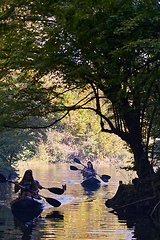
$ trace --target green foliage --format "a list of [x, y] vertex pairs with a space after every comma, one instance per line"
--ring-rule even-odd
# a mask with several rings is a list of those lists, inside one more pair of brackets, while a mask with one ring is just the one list
[[46, 138], [45, 132], [43, 131], [33, 130], [35, 131], [27, 130], [17, 130], [9, 129], [7, 130], [6, 130], [0, 134], [0, 165], [6, 168], [10, 168], [14, 166], [17, 162], [19, 160], [26, 160], [30, 158], [35, 154], [40, 143], [42, 143]]
[[[59, 128], [55, 127], [49, 130], [47, 134], [48, 138], [46, 144], [39, 144], [39, 150], [33, 158], [35, 160], [39, 160], [47, 162], [73, 162], [73, 157], [78, 157], [85, 160], [85, 161], [89, 160], [99, 162], [109, 162], [115, 164], [126, 165], [126, 161], [130, 159], [132, 155], [129, 154], [125, 148], [123, 141], [118, 141], [117, 137], [109, 135], [106, 140], [106, 134], [101, 133], [99, 132], [94, 134], [93, 131], [97, 130], [94, 124], [94, 117], [88, 130], [88, 124], [84, 124], [83, 125], [83, 129], [79, 128], [79, 130], [73, 131], [71, 133], [70, 128]], [[77, 126], [79, 122], [79, 119], [72, 121], [71, 118], [70, 127], [75, 127], [73, 122], [77, 121]], [[84, 125], [85, 125], [85, 132], [84, 129]], [[86, 110], [85, 113], [87, 115]], [[90, 116], [88, 113], [88, 117]]]
[[[85, 1], [81, 0], [59, 1], [42, 0], [24, 1], [12, 0], [14, 1], [2, 1], [0, 8], [0, 73], [2, 92], [0, 99], [2, 103], [0, 124], [1, 128], [6, 127], [38, 127], [32, 122], [31, 126], [27, 124], [33, 116], [45, 117], [45, 127], [50, 126], [75, 110], [90, 109], [99, 116], [101, 131], [107, 133], [112, 133], [118, 136], [128, 144], [134, 154], [135, 162], [135, 168], [139, 176], [144, 176], [150, 168], [148, 157], [149, 139], [153, 137], [155, 127], [159, 132], [160, 126], [155, 119], [159, 119], [160, 103], [160, 85], [159, 78], [160, 72], [159, 63], [160, 43], [159, 45], [160, 6], [159, 1], [130, 1], [118, 0], [114, 1], [94, 0]], [[87, 94], [77, 102], [65, 102], [65, 93], [75, 90], [78, 94], [80, 90]], [[86, 129], [80, 121], [75, 127], [78, 141], [84, 141], [85, 135], [78, 129]], [[90, 152], [92, 144], [88, 144], [86, 149]], [[81, 115], [82, 121], [87, 121]], [[72, 132], [72, 126], [68, 125]], [[49, 79], [44, 78], [49, 75]]]
[[[126, 161], [132, 157], [132, 154], [129, 154], [127, 150], [124, 146], [124, 142], [119, 140], [117, 136], [104, 133], [102, 133], [100, 128], [99, 121], [99, 116], [93, 114], [93, 111], [87, 110], [76, 110], [69, 116], [64, 119], [58, 124], [55, 125], [47, 131], [47, 143], [39, 146], [39, 151], [33, 159], [36, 160], [36, 159], [48, 162], [72, 162], [74, 157], [80, 157], [80, 159], [95, 161], [100, 162], [107, 162], [114, 163], [122, 165], [126, 165]], [[66, 103], [72, 104], [82, 98], [82, 93], [77, 95], [73, 92], [67, 94], [65, 100]]]

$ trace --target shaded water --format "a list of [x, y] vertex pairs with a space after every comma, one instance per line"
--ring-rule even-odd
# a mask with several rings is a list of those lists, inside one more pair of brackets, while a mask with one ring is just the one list
[[71, 171], [68, 164], [61, 165], [47, 164], [33, 164], [35, 165], [23, 166], [20, 167], [20, 176], [22, 176], [27, 168], [33, 169], [33, 174], [35, 179], [39, 180], [42, 186], [47, 187], [60, 187], [66, 183], [66, 192], [62, 195], [56, 195], [46, 190], [40, 190], [41, 195], [54, 198], [58, 200], [62, 203], [60, 207], [56, 208], [53, 207], [46, 202], [43, 210], [39, 217], [31, 221], [20, 221], [13, 216], [10, 207], [10, 202], [18, 196], [13, 192], [14, 184], [5, 183], [0, 185], [0, 239], [10, 240], [15, 239], [32, 239], [36, 240], [43, 239], [72, 240], [76, 240], [83, 239], [88, 240], [95, 239], [124, 240], [136, 239], [133, 234], [134, 230], [133, 228], [128, 228], [126, 222], [123, 220], [120, 221], [116, 215], [108, 212], [110, 210], [105, 205], [106, 200], [113, 197], [118, 187], [119, 180], [126, 180], [122, 175], [113, 168], [100, 165], [94, 166], [99, 174], [108, 174], [112, 177], [108, 183], [103, 182], [100, 188], [96, 191], [85, 191], [81, 185], [80, 186], [81, 175], [79, 171]]

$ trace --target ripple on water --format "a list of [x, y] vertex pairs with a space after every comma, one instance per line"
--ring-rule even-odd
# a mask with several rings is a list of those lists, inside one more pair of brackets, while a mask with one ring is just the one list
[[[40, 240], [46, 239], [57, 240], [107, 240], [105, 239], [114, 240], [131, 240], [133, 235], [132, 233], [133, 229], [128, 229], [125, 222], [119, 222], [118, 217], [108, 212], [108, 208], [106, 208], [105, 203], [109, 196], [116, 191], [119, 178], [114, 171], [112, 172], [113, 178], [105, 185], [102, 184], [98, 191], [85, 191], [80, 183], [81, 175], [76, 172], [71, 172], [69, 168], [70, 165], [60, 165], [52, 164], [48, 165], [44, 163], [44, 164], [33, 165], [32, 168], [35, 179], [38, 179], [42, 186], [53, 187], [59, 187], [65, 184], [68, 185], [63, 195], [54, 195], [47, 190], [42, 190], [42, 195], [48, 197], [56, 199], [61, 202], [61, 206], [57, 208], [54, 208], [45, 201], [45, 205], [40, 217], [32, 223], [24, 225], [23, 224], [15, 225], [14, 218], [10, 208], [8, 207], [11, 200], [15, 199], [17, 195], [11, 190], [6, 196], [6, 200], [0, 199], [0, 239], [11, 240], [29, 239]], [[103, 167], [101, 172], [100, 167], [98, 171], [100, 174], [105, 172], [110, 173], [110, 169]], [[21, 175], [24, 171], [24, 169], [20, 169]], [[12, 196], [9, 196], [10, 192]]]

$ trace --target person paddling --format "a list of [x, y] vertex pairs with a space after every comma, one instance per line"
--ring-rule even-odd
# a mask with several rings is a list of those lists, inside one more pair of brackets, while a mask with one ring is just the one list
[[38, 180], [35, 180], [36, 184], [38, 188], [39, 189], [43, 189], [43, 188], [40, 184]]
[[[15, 185], [15, 193], [17, 193], [21, 188], [21, 192], [20, 197], [29, 196], [37, 195], [39, 190], [38, 189], [37, 185], [33, 177], [32, 170], [26, 170], [22, 179], [18, 184], [18, 181]], [[23, 187], [25, 188], [22, 188]]]
[[91, 176], [96, 176], [96, 172], [94, 168], [93, 170], [93, 165], [89, 160], [87, 163], [87, 167], [84, 167], [84, 168], [81, 172], [83, 176], [84, 180], [85, 179]]

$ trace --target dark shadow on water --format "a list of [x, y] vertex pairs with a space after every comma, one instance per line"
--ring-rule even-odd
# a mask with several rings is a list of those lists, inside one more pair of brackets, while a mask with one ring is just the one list
[[101, 186], [100, 184], [99, 186], [95, 186], [83, 187], [86, 193], [87, 192], [93, 192], [98, 190]]
[[58, 212], [60, 211], [54, 211], [52, 212], [48, 214], [47, 214], [45, 218], [50, 219], [58, 219], [63, 220], [64, 218], [64, 216], [63, 215]]
[[43, 209], [32, 210], [22, 211], [24, 210], [19, 211], [15, 210], [12, 209], [13, 216], [16, 217], [19, 221], [26, 222], [33, 220], [35, 218], [39, 217], [41, 213], [43, 210]]
[[125, 220], [128, 228], [133, 228], [134, 230], [134, 234], [133, 239], [140, 240], [160, 240], [160, 227], [157, 227], [153, 222], [153, 220], [149, 217], [145, 215], [140, 215], [140, 216], [136, 214], [135, 215], [133, 214], [129, 216], [128, 216], [124, 213], [115, 214], [118, 216], [119, 221]]
[[103, 185], [101, 186], [103, 191], [107, 191], [108, 185]]
[[107, 191], [108, 185], [101, 185], [101, 186], [94, 188], [95, 187], [91, 188], [84, 188], [84, 192], [83, 195], [92, 196], [97, 192], [98, 192], [98, 191], [101, 187], [103, 191]]
[[94, 190], [86, 189], [84, 189], [84, 191], [83, 195], [88, 196], [93, 196], [98, 190], [99, 189]]
[[85, 188], [83, 189], [87, 192], [97, 191], [99, 188], [100, 187], [96, 188], [92, 187], [94, 188]]
[[13, 210], [12, 211], [14, 218], [14, 223], [15, 229], [19, 229], [21, 230], [23, 234], [22, 236], [22, 240], [27, 240], [31, 239], [33, 232], [34, 231], [35, 231], [38, 221], [40, 217], [40, 215], [42, 211], [42, 209], [40, 210], [41, 209], [34, 211], [22, 211], [18, 212]]

